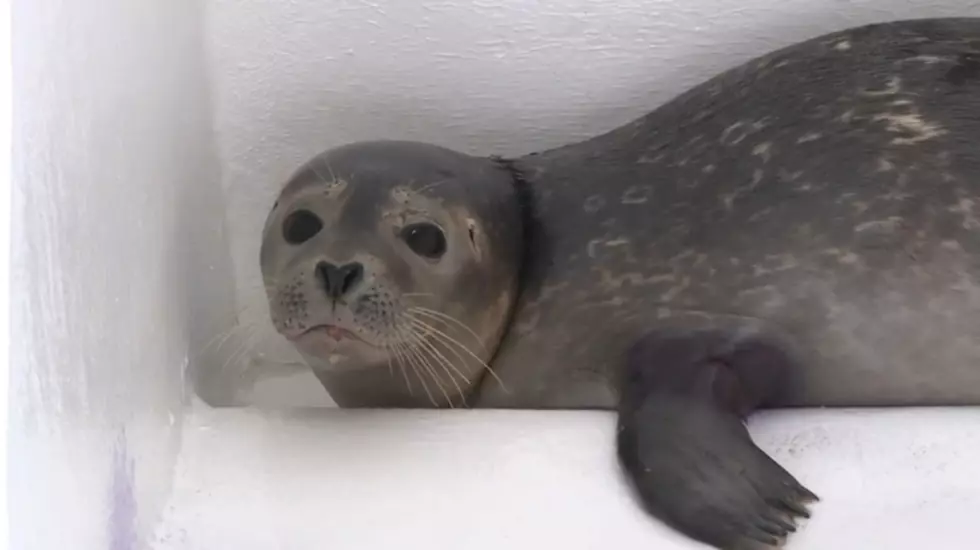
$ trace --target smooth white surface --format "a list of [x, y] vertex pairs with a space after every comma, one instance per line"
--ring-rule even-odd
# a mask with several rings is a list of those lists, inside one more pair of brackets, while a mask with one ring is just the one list
[[[623, 124], [718, 72], [775, 48], [823, 33], [871, 22], [914, 17], [980, 15], [980, 0], [696, 0], [618, 0], [610, 3], [592, 0], [421, 0], [404, 3], [356, 0], [211, 0], [209, 7], [211, 57], [215, 99], [215, 122], [223, 169], [223, 184], [229, 195], [229, 226], [241, 323], [238, 339], [225, 347], [233, 356], [228, 369], [213, 381], [214, 388], [239, 387], [238, 401], [255, 404], [332, 403], [306, 390], [317, 382], [307, 370], [276, 365], [300, 360], [293, 350], [270, 329], [256, 256], [264, 219], [278, 187], [294, 168], [321, 149], [360, 139], [397, 138], [428, 141], [475, 153], [519, 154], [584, 138]], [[228, 397], [212, 395], [201, 392], [212, 403]]]
[[221, 204], [202, 59], [203, 19], [198, 1], [64, 0], [17, 0], [13, 6], [13, 76], [16, 83], [13, 141], [12, 344], [10, 455], [11, 547], [16, 550], [137, 550], [136, 541], [152, 527], [169, 491], [179, 440], [186, 364], [201, 357], [201, 339], [224, 308], [231, 311], [220, 211]]
[[[10, 194], [8, 185], [4, 185], [3, 189], [0, 193], [0, 495], [8, 495], [8, 424], [9, 414], [10, 302], [9, 298], [10, 280]], [[4, 9], [0, 15], [0, 35], [3, 39], [0, 45], [0, 133], [0, 174], [5, 174], [4, 183], [8, 180], [11, 170], [11, 99], [12, 85], [10, 59], [10, 18], [9, 9]], [[10, 548], [8, 499], [3, 497], [0, 501], [0, 548]], [[7, 3], [2, 4], [7, 8]]]
[[[174, 495], [154, 550], [267, 550], [271, 548], [351, 550], [413, 548], [468, 550], [649, 548], [679, 550], [702, 548], [642, 514], [618, 471], [613, 451], [614, 415], [594, 412], [464, 411], [446, 412], [366, 411], [307, 411], [278, 415], [222, 409], [189, 416]], [[976, 548], [976, 512], [980, 505], [980, 410], [905, 410], [889, 411], [826, 410], [769, 414], [755, 418], [749, 426], [759, 445], [821, 497], [812, 516], [787, 546], [787, 550], [955, 550]]]

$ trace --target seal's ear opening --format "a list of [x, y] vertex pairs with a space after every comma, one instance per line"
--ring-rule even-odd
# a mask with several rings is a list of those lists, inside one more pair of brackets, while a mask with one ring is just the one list
[[467, 233], [469, 242], [474, 254], [475, 258], [478, 262], [482, 260], [482, 256], [483, 247], [481, 246], [482, 236], [477, 223], [473, 218], [466, 218]]

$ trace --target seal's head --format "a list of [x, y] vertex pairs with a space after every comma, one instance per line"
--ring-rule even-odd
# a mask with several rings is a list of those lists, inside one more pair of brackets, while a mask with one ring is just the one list
[[522, 247], [522, 220], [512, 174], [491, 159], [473, 157], [440, 147], [416, 142], [379, 141], [354, 143], [321, 153], [297, 170], [285, 184], [266, 221], [259, 257], [273, 324], [278, 332], [294, 344], [340, 406], [390, 406], [458, 403], [485, 372], [485, 366], [504, 333], [516, 294]]

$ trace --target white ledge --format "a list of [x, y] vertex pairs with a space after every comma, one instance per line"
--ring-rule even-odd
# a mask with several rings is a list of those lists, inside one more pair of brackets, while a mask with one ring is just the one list
[[[176, 489], [154, 548], [189, 550], [293, 550], [450, 549], [454, 550], [651, 548], [673, 550], [700, 548], [647, 517], [634, 503], [616, 464], [613, 443], [615, 416], [602, 412], [479, 411], [368, 411], [308, 410], [286, 413], [239, 409], [203, 410], [189, 417], [176, 473]], [[831, 410], [779, 411], [756, 416], [749, 426], [759, 445], [822, 497], [812, 517], [791, 540], [786, 550], [977, 548], [976, 510], [980, 510], [980, 408], [962, 409]]]

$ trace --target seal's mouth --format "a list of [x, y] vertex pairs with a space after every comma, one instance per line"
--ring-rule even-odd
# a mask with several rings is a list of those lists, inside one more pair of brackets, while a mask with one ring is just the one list
[[338, 343], [349, 341], [370, 345], [372, 345], [348, 329], [332, 324], [318, 324], [294, 335], [289, 336], [288, 339], [294, 342], [320, 337], [325, 335], [332, 341]]

